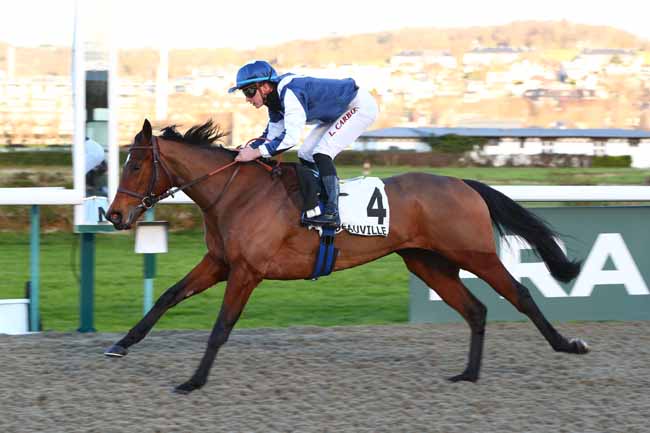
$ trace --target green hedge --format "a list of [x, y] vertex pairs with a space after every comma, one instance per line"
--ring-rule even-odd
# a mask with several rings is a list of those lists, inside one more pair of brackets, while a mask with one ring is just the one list
[[45, 151], [12, 151], [0, 153], [0, 166], [7, 167], [45, 166], [61, 166], [72, 165], [72, 153], [68, 150], [49, 150]]
[[594, 156], [592, 159], [592, 167], [618, 167], [627, 168], [631, 167], [631, 156], [627, 155], [621, 156]]
[[[0, 152], [0, 167], [18, 167], [41, 166], [72, 166], [72, 153], [70, 149], [61, 149], [49, 150], [38, 151], [34, 150], [22, 151], [18, 151]], [[124, 151], [120, 151], [120, 163], [123, 164], [126, 159], [127, 153]]]
[[[442, 156], [459, 155], [471, 149], [476, 145], [481, 146], [486, 143], [486, 139], [478, 137], [463, 137], [455, 135], [448, 135], [439, 137], [432, 137], [427, 140], [434, 152], [430, 153], [401, 152], [397, 151], [387, 152], [361, 152], [348, 150], [340, 154], [335, 161], [340, 165], [363, 165], [364, 161], [369, 161], [374, 165], [411, 165], [415, 166], [424, 165], [435, 166], [455, 163]], [[26, 151], [4, 152], [0, 153], [0, 167], [58, 166], [72, 166], [72, 155], [69, 150], [57, 149], [44, 151]], [[614, 167], [627, 168], [631, 167], [631, 156], [626, 155], [622, 156], [593, 156], [591, 167]], [[282, 153], [282, 160], [286, 162], [298, 162], [297, 152], [289, 152]], [[120, 155], [120, 164], [124, 163], [127, 153], [121, 150]]]
[[473, 150], [475, 146], [483, 147], [487, 142], [489, 138], [481, 137], [475, 137], [461, 136], [454, 134], [447, 134], [449, 135], [426, 137], [425, 140], [431, 147], [434, 152], [458, 154]]

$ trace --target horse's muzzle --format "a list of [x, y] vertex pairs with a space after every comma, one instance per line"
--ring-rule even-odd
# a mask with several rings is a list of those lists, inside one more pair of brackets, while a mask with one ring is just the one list
[[122, 213], [117, 211], [113, 211], [107, 214], [106, 215], [106, 219], [113, 224], [114, 227], [118, 230], [124, 230], [129, 228], [129, 225], [124, 222], [123, 219]]

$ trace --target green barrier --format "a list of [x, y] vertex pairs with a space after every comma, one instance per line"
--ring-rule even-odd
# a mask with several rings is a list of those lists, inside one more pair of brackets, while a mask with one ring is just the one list
[[[648, 284], [650, 280], [650, 207], [565, 207], [532, 209], [535, 213], [551, 224], [560, 235], [560, 245], [564, 246], [570, 258], [583, 260], [583, 266], [578, 277], [570, 283], [560, 283], [552, 278], [542, 261], [532, 252], [524, 241], [513, 237], [498, 240], [498, 254], [511, 274], [529, 288], [533, 297], [547, 318], [554, 321], [595, 320], [650, 320], [650, 293]], [[463, 321], [462, 317], [447, 305], [417, 277], [411, 275], [410, 283], [409, 318], [412, 323], [443, 323]], [[499, 321], [528, 320], [483, 281], [464, 271], [460, 274], [463, 282], [488, 308], [488, 320]]]

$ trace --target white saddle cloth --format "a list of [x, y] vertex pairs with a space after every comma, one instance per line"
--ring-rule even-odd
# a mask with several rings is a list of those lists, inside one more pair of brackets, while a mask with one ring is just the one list
[[388, 236], [389, 230], [390, 213], [388, 200], [382, 179], [375, 177], [360, 177], [340, 181], [339, 210], [341, 221], [341, 229], [345, 230], [352, 234], [367, 236]]

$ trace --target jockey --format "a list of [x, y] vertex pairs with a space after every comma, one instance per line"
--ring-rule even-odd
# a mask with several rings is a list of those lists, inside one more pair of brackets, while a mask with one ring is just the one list
[[229, 89], [229, 94], [240, 89], [249, 103], [258, 109], [264, 105], [268, 108], [269, 122], [261, 137], [239, 151], [236, 161], [250, 161], [260, 157], [272, 157], [296, 145], [306, 124], [315, 125], [297, 152], [301, 162], [312, 170], [318, 169], [323, 189], [327, 195], [323, 213], [318, 206], [306, 213], [305, 223], [329, 226], [340, 226], [338, 206], [339, 186], [333, 159], [357, 138], [373, 123], [378, 113], [377, 103], [368, 91], [359, 88], [353, 79], [324, 79], [290, 74], [278, 75], [269, 62], [258, 60], [242, 66], [237, 73], [236, 85]]

